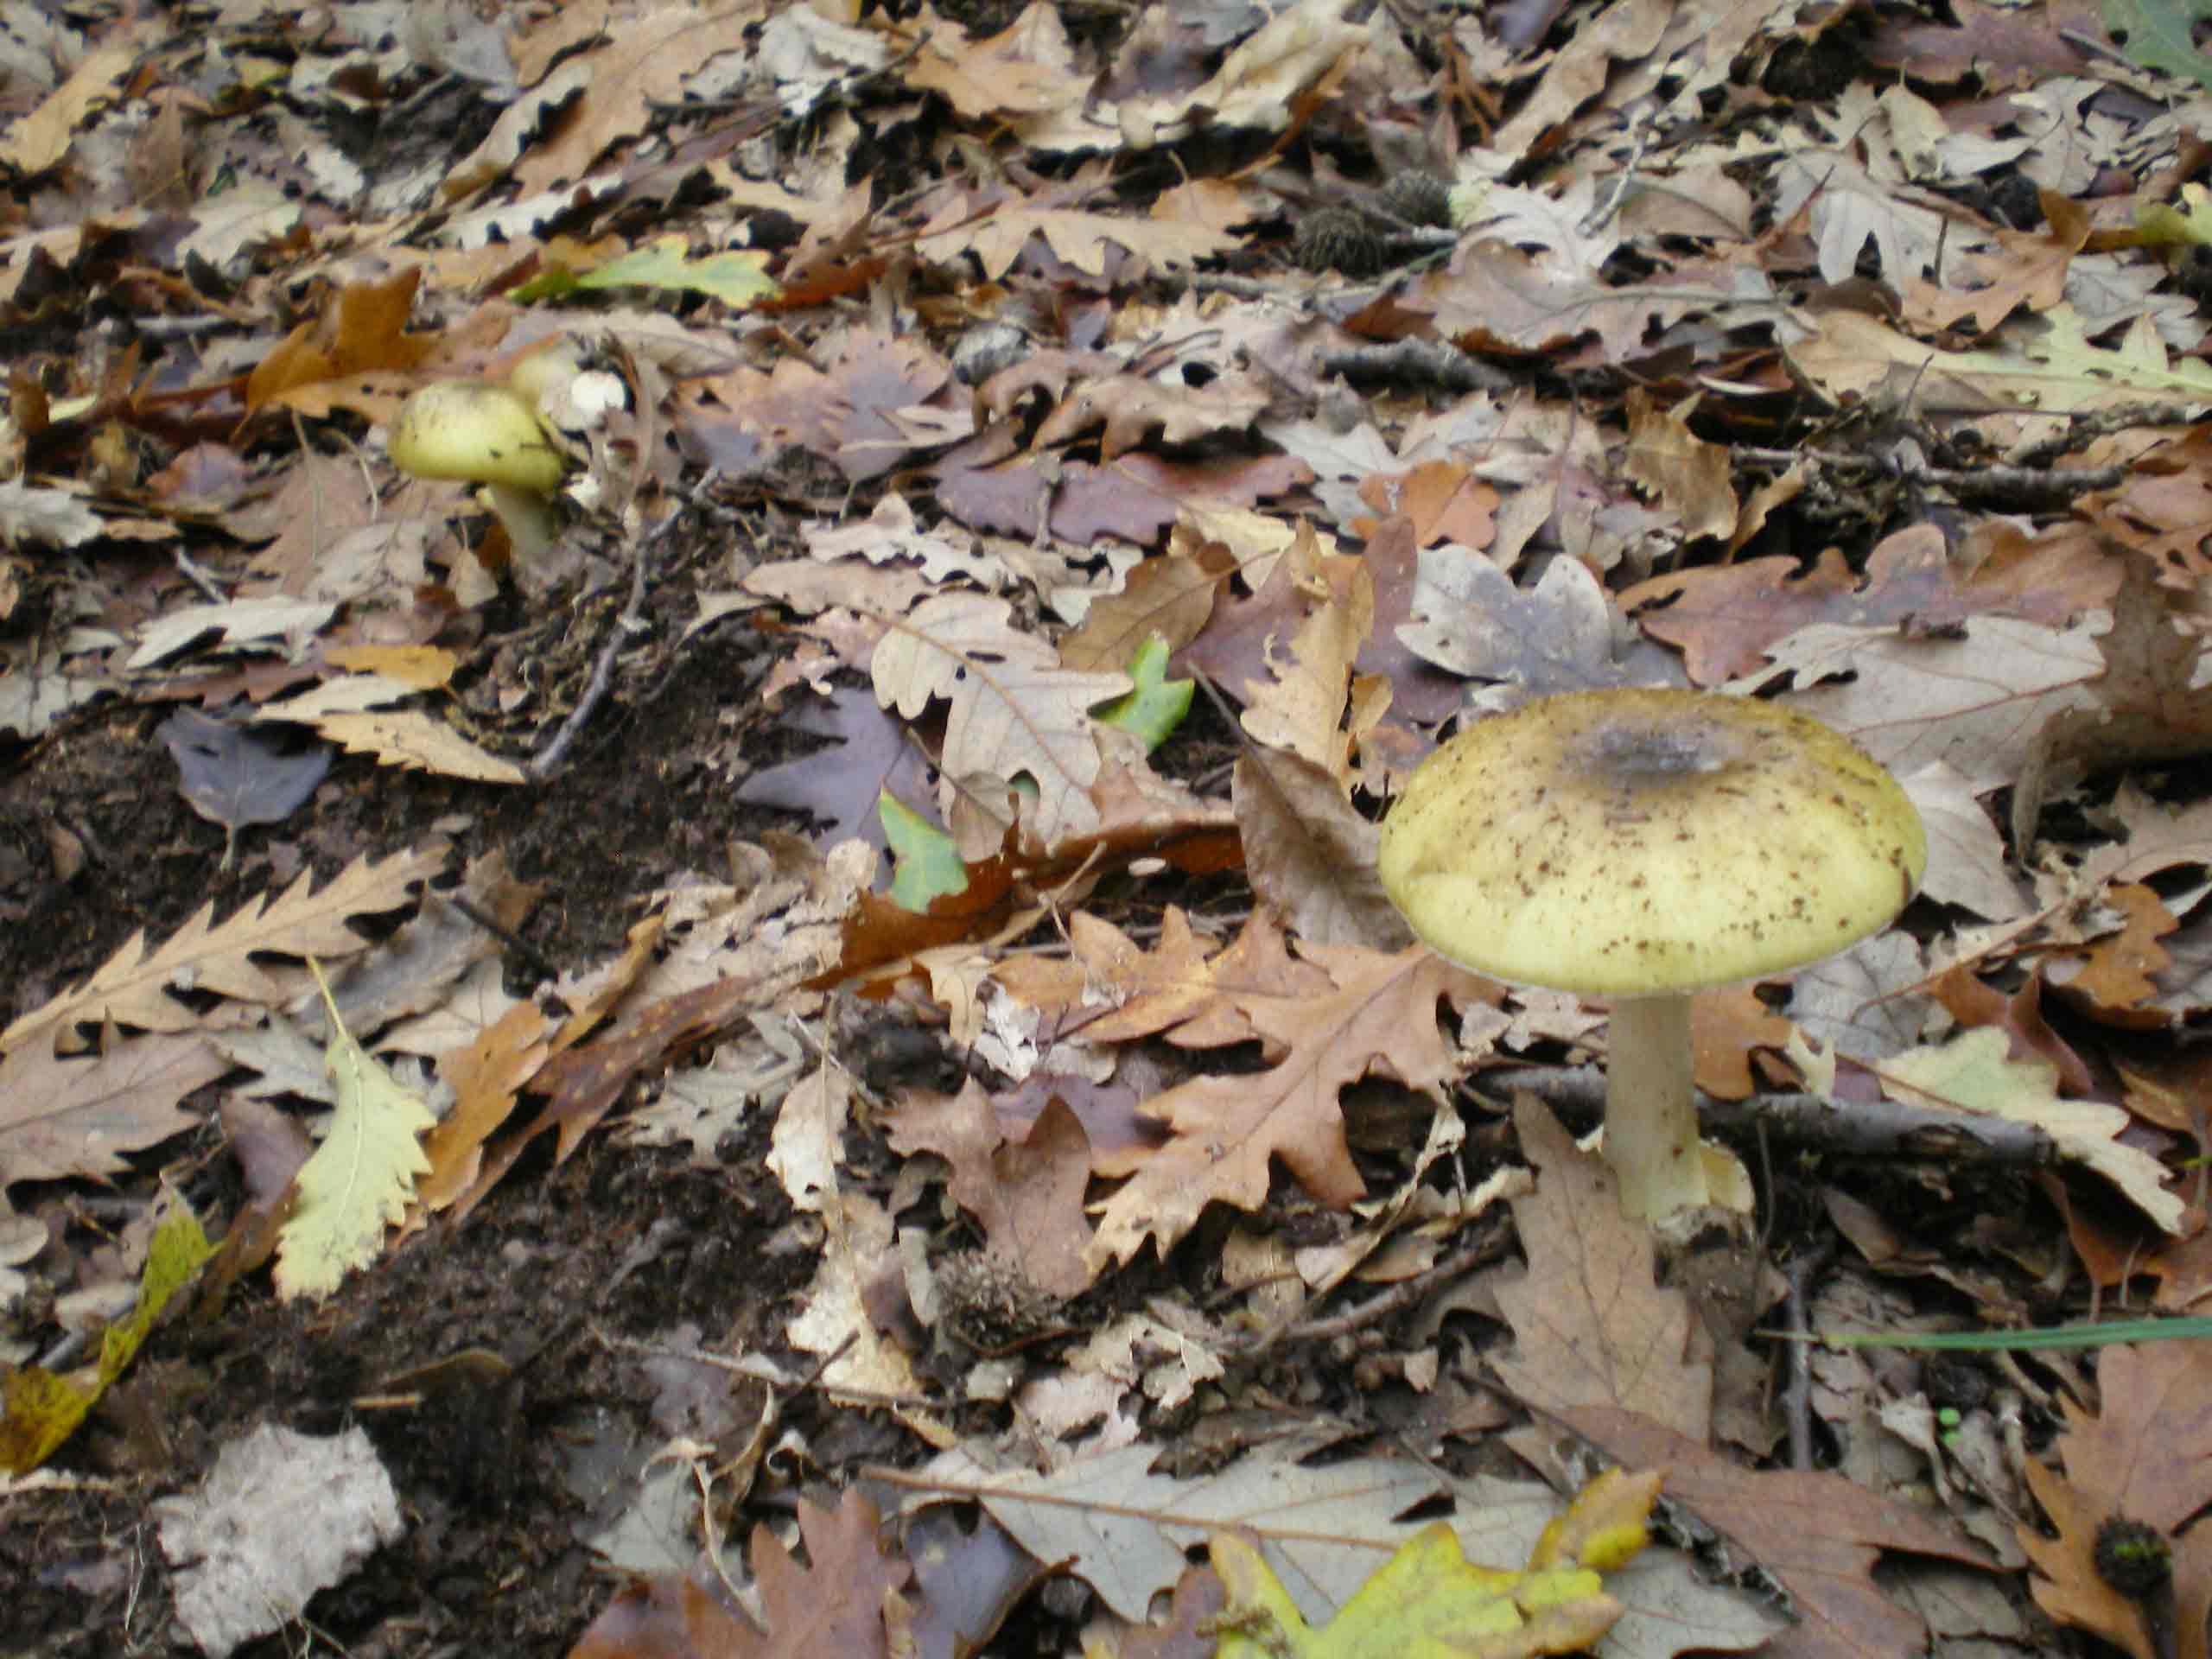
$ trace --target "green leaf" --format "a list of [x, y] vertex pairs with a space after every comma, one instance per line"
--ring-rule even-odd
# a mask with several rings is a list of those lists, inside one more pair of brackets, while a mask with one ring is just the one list
[[935, 898], [963, 892], [969, 883], [965, 867], [950, 835], [885, 790], [879, 794], [879, 814], [895, 865], [891, 894], [894, 903], [913, 912], [925, 911]]
[[2193, 42], [2193, 24], [2201, 20], [2212, 19], [2212, 0], [2104, 0], [2103, 15], [2108, 29], [2126, 55], [2135, 63], [2212, 87], [2212, 64]]
[[159, 1314], [176, 1293], [190, 1284], [214, 1250], [195, 1215], [180, 1201], [174, 1212], [163, 1220], [152, 1236], [137, 1300], [131, 1314], [111, 1325], [103, 1337], [100, 1367], [102, 1386], [118, 1377], [140, 1347]]
[[133, 1312], [109, 1326], [103, 1337], [99, 1367], [63, 1376], [31, 1365], [8, 1373], [4, 1384], [5, 1417], [0, 1420], [0, 1470], [21, 1475], [38, 1467], [65, 1443], [104, 1392], [128, 1367], [161, 1312], [179, 1290], [188, 1285], [213, 1250], [194, 1214], [180, 1202], [153, 1233]]
[[333, 1031], [326, 1052], [326, 1068], [335, 1085], [336, 1109], [322, 1143], [297, 1173], [296, 1207], [280, 1233], [275, 1283], [281, 1297], [321, 1296], [337, 1288], [348, 1271], [371, 1263], [383, 1249], [385, 1229], [403, 1218], [414, 1193], [416, 1178], [431, 1168], [419, 1140], [437, 1121], [423, 1100], [398, 1084], [346, 1030], [316, 962], [308, 960], [322, 993]]
[[1156, 633], [1148, 636], [1132, 658], [1127, 671], [1137, 684], [1130, 692], [1103, 706], [1093, 716], [1098, 723], [1127, 730], [1140, 739], [1148, 752], [1158, 748], [1176, 728], [1188, 712], [1195, 689], [1193, 680], [1166, 680], [1165, 674], [1171, 652], [1164, 637]]
[[731, 251], [694, 257], [682, 235], [662, 236], [607, 263], [580, 274], [555, 265], [515, 290], [515, 297], [526, 302], [577, 291], [632, 286], [701, 293], [741, 309], [778, 296], [782, 290], [765, 271], [768, 255], [759, 251]]

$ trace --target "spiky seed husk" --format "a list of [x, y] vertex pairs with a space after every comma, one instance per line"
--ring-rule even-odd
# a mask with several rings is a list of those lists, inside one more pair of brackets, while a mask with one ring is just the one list
[[2120, 1594], [2139, 1601], [2164, 1586], [2171, 1578], [2171, 1546], [2164, 1533], [2144, 1522], [2113, 1516], [2100, 1525], [2094, 1545], [2093, 1563], [2099, 1580]]
[[1384, 268], [1384, 245], [1357, 212], [1347, 208], [1332, 207], [1319, 210], [1302, 220], [1294, 242], [1295, 258], [1305, 270], [1316, 272], [1332, 269], [1353, 278], [1370, 277]]
[[1386, 184], [1382, 194], [1383, 205], [1395, 216], [1412, 225], [1440, 227], [1451, 225], [1449, 182], [1433, 172], [1419, 169], [1397, 175]]

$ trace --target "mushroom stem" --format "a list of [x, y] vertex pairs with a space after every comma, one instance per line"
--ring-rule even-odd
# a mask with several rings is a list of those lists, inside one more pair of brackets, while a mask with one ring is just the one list
[[1707, 1204], [1709, 1194], [1698, 1128], [1694, 1091], [1690, 995], [1668, 995], [1617, 1000], [1611, 1012], [1603, 1153], [1618, 1181], [1623, 1211], [1631, 1219], [1657, 1221], [1683, 1208]]
[[512, 484], [493, 482], [482, 486], [483, 494], [506, 531], [516, 557], [524, 563], [543, 559], [560, 539], [560, 524], [548, 495]]

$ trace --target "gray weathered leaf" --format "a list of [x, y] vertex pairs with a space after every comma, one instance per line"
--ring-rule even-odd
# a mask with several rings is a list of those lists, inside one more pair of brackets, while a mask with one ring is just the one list
[[268, 736], [252, 734], [188, 709], [175, 713], [158, 731], [181, 770], [180, 791], [200, 815], [233, 831], [248, 824], [279, 823], [308, 799], [327, 772], [332, 755], [325, 747], [290, 754]]

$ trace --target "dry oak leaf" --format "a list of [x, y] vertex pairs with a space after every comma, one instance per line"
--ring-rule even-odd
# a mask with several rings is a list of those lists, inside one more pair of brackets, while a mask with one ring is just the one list
[[572, 1650], [569, 1659], [640, 1659], [644, 1656], [707, 1659], [882, 1659], [893, 1650], [892, 1628], [903, 1629], [906, 1618], [898, 1594], [911, 1575], [907, 1561], [885, 1554], [879, 1541], [880, 1517], [873, 1503], [849, 1490], [839, 1510], [830, 1511], [801, 1498], [797, 1515], [809, 1562], [804, 1567], [764, 1522], [754, 1529], [749, 1560], [769, 1630], [764, 1634], [722, 1608], [690, 1580], [672, 1574], [628, 1588], [607, 1607]]
[[2106, 888], [2103, 899], [2126, 919], [2120, 931], [2100, 939], [2086, 953], [2076, 970], [2069, 974], [2064, 964], [2052, 964], [2051, 984], [2087, 1002], [2099, 1020], [2137, 1029], [2157, 1029], [2168, 1023], [2168, 1015], [2153, 1007], [2145, 1007], [2159, 991], [2158, 977], [2171, 966], [2172, 955], [2157, 942], [2182, 925], [2153, 889], [2140, 884], [2113, 884]]
[[[2182, 1527], [2212, 1501], [2212, 1374], [2198, 1344], [2180, 1341], [2107, 1347], [2096, 1366], [2102, 1413], [2094, 1417], [2069, 1398], [2063, 1403], [2068, 1427], [2057, 1443], [2064, 1476], [2032, 1459], [2025, 1465], [2029, 1485], [2059, 1532], [2054, 1539], [2030, 1524], [2019, 1527], [2020, 1541], [2039, 1574], [2031, 1583], [2037, 1601], [2056, 1619], [2094, 1631], [2139, 1659], [2207, 1659], [2207, 1615], [2212, 1609], [2212, 1528]], [[2176, 1644], [2162, 1650], [2145, 1630], [2140, 1607], [2105, 1584], [2092, 1562], [2100, 1527], [2116, 1517], [2144, 1523], [2171, 1537]]]
[[745, 902], [753, 916], [744, 945], [721, 957], [720, 978], [625, 1011], [615, 1024], [594, 1036], [594, 1028], [641, 982], [648, 984], [666, 918], [657, 915], [632, 927], [630, 947], [618, 963], [562, 989], [574, 1011], [550, 1042], [555, 1052], [531, 1079], [531, 1091], [548, 1096], [544, 1106], [529, 1123], [485, 1147], [474, 1181], [453, 1204], [464, 1217], [537, 1136], [550, 1129], [557, 1134], [555, 1162], [563, 1163], [620, 1098], [633, 1076], [751, 1008], [765, 1007], [838, 962], [845, 917], [874, 868], [874, 854], [861, 842], [848, 842], [823, 861], [792, 838], [790, 860], [770, 860], [770, 875]]
[[128, 41], [104, 47], [86, 55], [62, 85], [48, 94], [37, 108], [10, 121], [5, 138], [0, 140], [0, 162], [22, 175], [40, 174], [60, 162], [69, 151], [75, 130], [85, 118], [116, 101], [140, 60], [140, 47]]
[[885, 1554], [880, 1541], [880, 1516], [873, 1503], [849, 1490], [834, 1512], [801, 1501], [798, 1518], [809, 1562], [802, 1567], [765, 1522], [753, 1530], [749, 1560], [769, 1626], [769, 1637], [750, 1649], [752, 1656], [793, 1656], [798, 1659], [833, 1654], [854, 1659], [888, 1651], [886, 1623], [895, 1616], [893, 1598], [911, 1576], [908, 1562]]
[[[1101, 816], [1088, 791], [1100, 771], [1100, 753], [1088, 709], [1132, 688], [1130, 677], [1120, 672], [1077, 673], [1063, 668], [1050, 644], [1013, 627], [1008, 601], [955, 592], [926, 601], [893, 625], [874, 652], [870, 669], [878, 702], [912, 721], [934, 697], [950, 699], [950, 706], [940, 766], [945, 779], [939, 804], [950, 817], [955, 805], [953, 780], [978, 774], [1005, 780], [1027, 772], [1039, 786], [1038, 800], [1022, 815], [1046, 845], [1096, 830]], [[961, 849], [965, 859], [989, 856], [996, 844]]]
[[1046, 114], [1071, 103], [1081, 105], [1090, 90], [1058, 14], [1049, 5], [1032, 4], [1000, 34], [977, 41], [926, 3], [916, 17], [899, 31], [919, 38], [913, 61], [904, 75], [904, 85], [917, 92], [935, 91], [944, 95], [959, 114], [972, 120], [995, 115]]
[[1163, 916], [1158, 944], [1150, 953], [1119, 929], [1087, 911], [1077, 911], [1068, 920], [1069, 956], [1064, 959], [1029, 954], [1010, 957], [992, 968], [993, 980], [1019, 1002], [1037, 1011], [1058, 1030], [1077, 1029], [1084, 1042], [1125, 1041], [1168, 1030], [1218, 999], [1206, 962], [1211, 943], [1192, 932], [1186, 912], [1171, 905]]
[[524, 769], [512, 761], [492, 754], [468, 741], [447, 723], [418, 710], [385, 710], [372, 712], [326, 714], [309, 721], [316, 732], [352, 753], [373, 754], [380, 764], [482, 782], [517, 785], [528, 780]]
[[1297, 110], [1319, 103], [1328, 87], [1342, 76], [1367, 37], [1366, 25], [1347, 22], [1348, 0], [1297, 0], [1233, 48], [1211, 78], [1192, 90], [1167, 98], [1134, 98], [1102, 113], [1118, 121], [1124, 142], [1141, 148], [1168, 144], [1203, 124], [1278, 130], [1294, 118]]
[[1707, 686], [1756, 671], [1768, 646], [1817, 621], [1859, 627], [1910, 622], [1925, 632], [1980, 614], [2005, 614], [2060, 628], [2082, 611], [2110, 605], [2123, 576], [2122, 563], [2078, 537], [2012, 542], [1997, 547], [1961, 587], [1941, 531], [1932, 525], [1918, 525], [1885, 537], [1869, 555], [1863, 576], [1853, 573], [1838, 550], [1826, 550], [1808, 572], [1792, 557], [1775, 556], [1656, 575], [1624, 592], [1619, 601], [1650, 636], [1681, 648], [1692, 683]]
[[415, 1210], [409, 1218], [410, 1229], [457, 1200], [480, 1174], [483, 1144], [512, 1113], [519, 1090], [541, 1069], [550, 1052], [548, 1018], [534, 1001], [517, 1002], [470, 1044], [442, 1055], [436, 1063], [440, 1076], [454, 1090], [454, 1105], [423, 1141], [429, 1167], [416, 1184]]
[[1103, 426], [1101, 457], [1108, 461], [1143, 443], [1148, 434], [1157, 429], [1164, 444], [1187, 444], [1225, 432], [1242, 432], [1261, 416], [1270, 403], [1268, 392], [1249, 374], [1219, 375], [1196, 387], [1137, 373], [1122, 373], [1084, 383], [1048, 416], [1031, 442], [1039, 450], [1071, 441], [1093, 428]]
[[1086, 1257], [1094, 1268], [1129, 1261], [1150, 1240], [1163, 1256], [1196, 1223], [1207, 1204], [1217, 1200], [1246, 1211], [1257, 1210], [1267, 1199], [1272, 1158], [1279, 1156], [1308, 1193], [1325, 1205], [1347, 1205], [1366, 1191], [1349, 1154], [1338, 1096], [1344, 1087], [1370, 1074], [1391, 1077], [1409, 1088], [1434, 1094], [1464, 1069], [1459, 1055], [1440, 1028], [1436, 1007], [1440, 998], [1484, 1000], [1485, 985], [1421, 946], [1394, 954], [1307, 942], [1300, 953], [1330, 974], [1334, 992], [1290, 1002], [1256, 998], [1245, 1010], [1257, 1029], [1285, 1047], [1284, 1058], [1261, 1074], [1198, 1077], [1156, 1097], [1146, 1109], [1168, 1123], [1172, 1138], [1103, 1205], [1101, 1225]]
[[2162, 871], [2183, 866], [2212, 866], [2212, 803], [2200, 802], [2177, 810], [2152, 799], [2130, 782], [2120, 785], [2109, 810], [2127, 833], [2125, 841], [2113, 841], [2096, 847], [2083, 861], [2078, 880], [2085, 888], [2108, 883], [2139, 883]]
[[1160, 635], [1173, 652], [1181, 650], [1204, 631], [1230, 566], [1226, 553], [1217, 548], [1217, 559], [1207, 562], [1203, 543], [1186, 539], [1179, 526], [1166, 553], [1145, 558], [1129, 572], [1122, 592], [1093, 598], [1079, 626], [1060, 640], [1060, 658], [1068, 667], [1077, 669], [1114, 669], [1127, 664], [1150, 637]]
[[1730, 482], [1731, 456], [1727, 448], [1700, 439], [1688, 423], [1703, 394], [1695, 393], [1662, 411], [1643, 389], [1631, 387], [1625, 404], [1630, 431], [1625, 468], [1627, 475], [1678, 515], [1685, 540], [1713, 537], [1727, 540], [1736, 531], [1740, 508]]
[[119, 1154], [138, 1150], [199, 1126], [200, 1120], [179, 1108], [181, 1098], [228, 1069], [231, 1063], [195, 1036], [150, 1036], [112, 1041], [98, 1058], [56, 1058], [45, 1043], [18, 1048], [0, 1060], [0, 1193], [12, 1181], [102, 1176], [124, 1167]]
[[[1965, 778], [1978, 794], [2016, 782], [2037, 751], [2063, 741], [2067, 760], [2113, 735], [2098, 723], [2098, 682], [2107, 671], [2097, 637], [2108, 625], [2101, 615], [2062, 631], [2007, 617], [1981, 616], [1967, 619], [1955, 634], [1914, 638], [1891, 627], [1855, 627], [1827, 623], [1808, 624], [1767, 649], [1771, 668], [1732, 683], [1731, 690], [1749, 692], [1784, 671], [1793, 672], [1800, 687], [1781, 701], [1850, 735], [1891, 772], [1907, 776], [1940, 760]], [[2080, 734], [2053, 737], [2046, 729], [2075, 715], [2084, 722]]]
[[1343, 729], [1348, 696], [1352, 689], [1352, 665], [1372, 632], [1375, 604], [1373, 582], [1364, 566], [1355, 566], [1346, 593], [1331, 597], [1307, 613], [1290, 639], [1288, 659], [1277, 655], [1271, 639], [1263, 656], [1271, 677], [1245, 681], [1246, 707], [1240, 722], [1256, 743], [1290, 753], [1327, 772], [1347, 795], [1350, 790], [1351, 734]]
[[299, 325], [256, 365], [246, 381], [246, 409], [251, 413], [270, 403], [296, 406], [309, 415], [321, 415], [339, 405], [361, 407], [347, 383], [377, 383], [378, 389], [365, 404], [374, 418], [396, 413], [404, 385], [383, 385], [383, 377], [412, 372], [438, 346], [436, 338], [405, 330], [423, 272], [410, 267], [382, 283], [359, 283], [341, 288], [323, 315]]
[[[701, 12], [690, 6], [670, 5], [626, 16], [602, 34], [603, 45], [561, 64], [559, 69], [582, 71], [575, 81], [567, 81], [558, 72], [504, 113], [493, 133], [462, 168], [511, 162], [524, 197], [584, 177], [601, 152], [644, 133], [661, 107], [680, 99], [683, 83], [699, 67], [721, 53], [739, 49], [746, 20], [734, 13]], [[569, 85], [581, 91], [573, 106], [554, 111]], [[542, 130], [547, 136], [543, 143], [527, 144], [526, 136]]]
[[[346, 925], [350, 916], [391, 910], [411, 901], [413, 885], [438, 874], [445, 861], [448, 843], [439, 841], [376, 861], [365, 855], [315, 891], [311, 874], [303, 874], [279, 896], [254, 899], [217, 925], [213, 900], [160, 947], [149, 950], [142, 929], [87, 981], [18, 1018], [0, 1034], [0, 1052], [14, 1050], [41, 1034], [63, 1033], [78, 1022], [112, 1021], [162, 1032], [236, 1024], [296, 992], [302, 976], [279, 974], [252, 961], [257, 952], [340, 959], [365, 950], [369, 942]], [[235, 999], [235, 1003], [199, 1013], [168, 994], [173, 986]]]
[[1975, 334], [1993, 333], [2016, 308], [2039, 314], [2063, 302], [2069, 264], [2088, 239], [2091, 226], [2085, 207], [2054, 189], [2041, 192], [2047, 225], [2028, 232], [1994, 229], [1995, 247], [1961, 247], [1942, 286], [1915, 276], [1904, 283], [1904, 317], [1916, 334], [1925, 337], [1955, 328], [1962, 317], [1972, 316]]
[[1410, 930], [1382, 887], [1376, 870], [1377, 828], [1352, 804], [1344, 785], [1325, 768], [1294, 753], [1255, 752], [1239, 757], [1232, 774], [1232, 800], [1242, 831], [1249, 876], [1255, 893], [1306, 940], [1395, 950], [1410, 941]]
[[1588, 1406], [1561, 1413], [1565, 1424], [1625, 1466], [1662, 1472], [1667, 1494], [1733, 1541], [1744, 1555], [1776, 1577], [1791, 1596], [1799, 1619], [1759, 1650], [1768, 1659], [1918, 1659], [1928, 1649], [1929, 1630], [1919, 1615], [1886, 1596], [1870, 1573], [1884, 1551], [1914, 1553], [1986, 1568], [1992, 1565], [1942, 1516], [1881, 1496], [1836, 1473], [1747, 1470], [1724, 1455], [1632, 1412], [1611, 1406]]
[[983, 1224], [989, 1249], [1041, 1290], [1063, 1299], [1080, 1294], [1096, 1276], [1083, 1255], [1091, 1236], [1081, 1207], [1092, 1160], [1088, 1138], [1077, 1115], [1059, 1100], [1051, 1100], [1021, 1141], [1007, 1140], [991, 1102], [972, 1079], [955, 1096], [913, 1095], [903, 1102], [888, 1121], [891, 1145], [899, 1153], [933, 1152], [950, 1165], [950, 1195]]
[[1058, 259], [1093, 277], [1104, 276], [1109, 242], [1141, 257], [1163, 271], [1194, 265], [1198, 260], [1228, 252], [1242, 244], [1242, 237], [1189, 223], [1007, 202], [977, 219], [974, 205], [957, 202], [939, 218], [955, 220], [944, 228], [924, 231], [916, 244], [925, 259], [943, 264], [970, 251], [977, 257], [987, 281], [1002, 279], [1033, 235], [1041, 236]]
[[1703, 1445], [1709, 1437], [1713, 1387], [1712, 1343], [1684, 1291], [1658, 1287], [1655, 1272], [1656, 1245], [1649, 1228], [1623, 1217], [1611, 1174], [1599, 1160], [1579, 1152], [1548, 1109], [1525, 1095], [1515, 1105], [1516, 1127], [1523, 1152], [1540, 1171], [1535, 1190], [1511, 1201], [1528, 1266], [1524, 1278], [1497, 1287], [1497, 1301], [1516, 1338], [1512, 1354], [1494, 1366], [1500, 1379], [1519, 1399], [1548, 1414], [1585, 1406], [1620, 1407]]
[[1084, 1041], [1093, 1045], [1130, 1041], [1160, 1033], [1179, 1047], [1209, 1048], [1260, 1039], [1261, 1034], [1243, 1008], [1249, 997], [1302, 999], [1327, 995], [1334, 987], [1325, 969], [1292, 957], [1279, 918], [1265, 906], [1255, 908], [1233, 944], [1208, 957], [1209, 944], [1192, 932], [1185, 912], [1171, 906], [1163, 918], [1159, 944], [1149, 954], [1119, 930], [1087, 912], [1076, 912], [1068, 925], [1071, 956], [1065, 961], [1033, 956], [1009, 957], [993, 969], [993, 978], [1019, 1001], [1072, 1026]]
[[1496, 537], [1496, 512], [1502, 500], [1497, 489], [1474, 479], [1467, 467], [1459, 462], [1431, 459], [1400, 474], [1372, 473], [1359, 483], [1357, 496], [1382, 517], [1354, 520], [1352, 530], [1371, 543], [1381, 524], [1391, 517], [1404, 516], [1419, 549], [1446, 542], [1476, 550], [1488, 548]]

